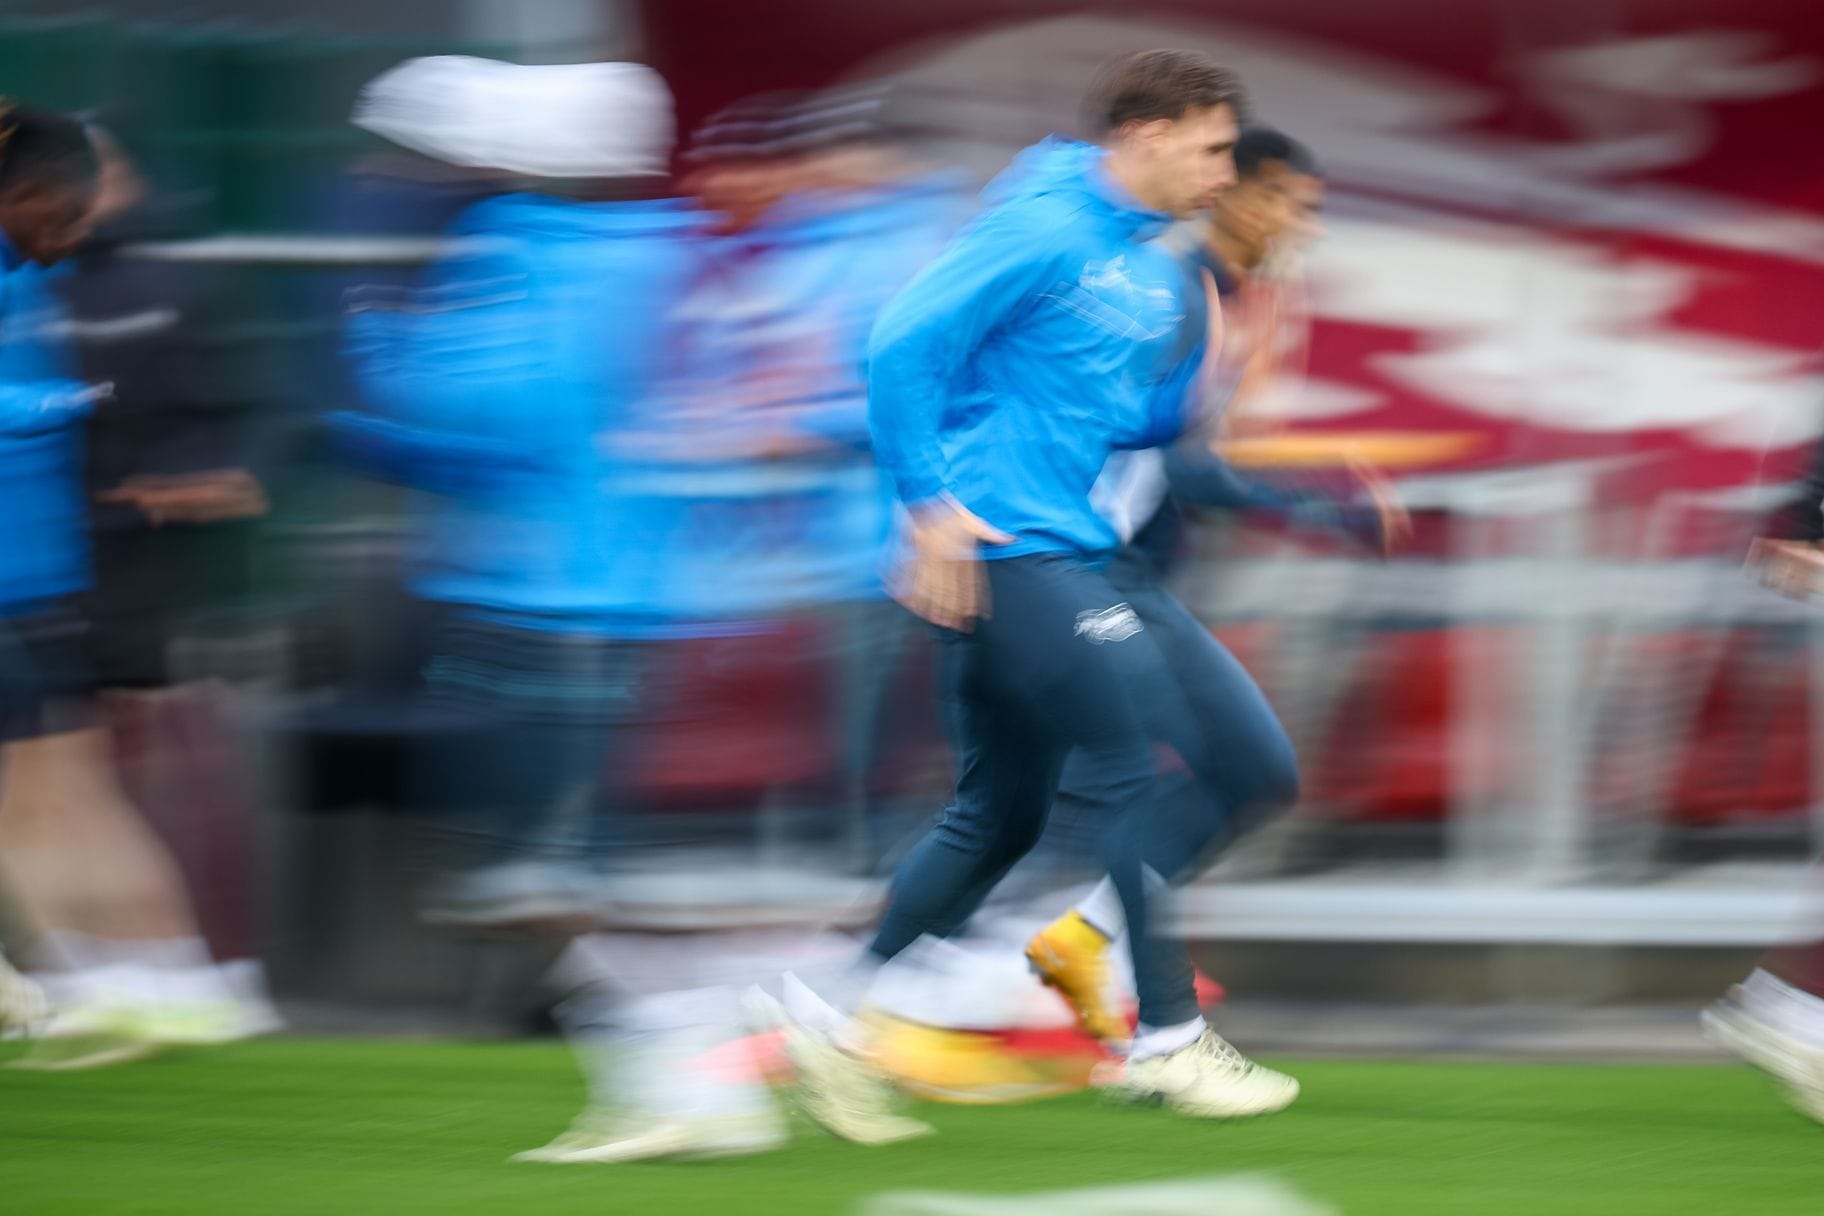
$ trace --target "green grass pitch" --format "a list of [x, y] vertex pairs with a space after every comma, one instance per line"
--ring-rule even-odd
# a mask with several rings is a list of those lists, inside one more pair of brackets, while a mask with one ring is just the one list
[[1724, 1067], [1277, 1061], [1304, 1080], [1304, 1097], [1289, 1113], [1251, 1122], [1203, 1125], [1154, 1110], [1111, 1107], [1087, 1095], [1013, 1108], [924, 1108], [941, 1135], [898, 1147], [864, 1150], [803, 1130], [788, 1151], [737, 1161], [565, 1167], [507, 1165], [506, 1156], [561, 1131], [582, 1098], [579, 1083], [561, 1045], [282, 1040], [174, 1054], [149, 1062], [85, 1074], [0, 1073], [0, 1213], [256, 1213], [260, 1214], [558, 1213], [852, 1213], [867, 1195], [902, 1189], [1019, 1193], [1234, 1173], [1269, 1174], [1347, 1214], [1764, 1216], [1824, 1213], [1824, 1129], [1790, 1114], [1756, 1074]]

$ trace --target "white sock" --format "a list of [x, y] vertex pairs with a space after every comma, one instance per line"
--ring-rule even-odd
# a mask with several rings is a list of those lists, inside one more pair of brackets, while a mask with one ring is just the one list
[[630, 1003], [624, 1008], [615, 1079], [605, 1081], [601, 1088], [617, 1090], [632, 1109], [678, 1119], [715, 1118], [761, 1114], [772, 1109], [772, 1095], [764, 1082], [754, 1071], [730, 1068], [716, 1053], [742, 1036], [738, 991], [730, 987], [713, 987], [647, 997]]
[[115, 942], [74, 930], [58, 929], [43, 932], [32, 945], [33, 961], [38, 969], [49, 972], [79, 972], [112, 965], [122, 960], [122, 955]]
[[166, 969], [185, 969], [213, 966], [213, 960], [203, 939], [196, 936], [168, 939], [108, 938], [73, 930], [61, 929], [44, 932], [35, 944], [35, 953], [41, 965], [50, 970], [78, 971], [120, 965]]
[[1824, 1048], [1824, 999], [1789, 984], [1766, 971], [1757, 969], [1742, 984], [1743, 1000], [1750, 1014], [1785, 1034], [1816, 1048]]
[[805, 1025], [822, 1029], [829, 1018], [823, 1010], [833, 1010], [845, 1024], [868, 1000], [886, 962], [872, 951], [864, 949], [841, 961], [800, 968], [786, 974], [782, 994], [788, 1014]]
[[782, 1002], [788, 1016], [794, 1021], [816, 1032], [833, 1035], [845, 1032], [851, 1020], [848, 1014], [808, 986], [794, 973], [787, 973], [783, 981]]
[[166, 970], [179, 971], [213, 968], [214, 961], [202, 937], [193, 936], [184, 938], [160, 939], [146, 939], [120, 942], [117, 947], [143, 964]]
[[211, 957], [206, 944], [200, 937], [164, 939], [126, 939], [104, 938], [72, 930], [57, 930], [45, 933], [38, 942], [38, 954], [50, 967], [45, 979], [61, 1004], [66, 1006], [99, 1005], [153, 1008], [162, 1006], [233, 1003], [237, 991]]
[[1185, 1048], [1198, 1040], [1206, 1030], [1206, 1022], [1201, 1017], [1173, 1026], [1157, 1028], [1142, 1024], [1138, 1026], [1128, 1057], [1130, 1062], [1151, 1057], [1169, 1054]]
[[1079, 916], [1105, 937], [1112, 941], [1121, 934], [1125, 927], [1125, 917], [1119, 895], [1111, 878], [1104, 876], [1087, 896], [1076, 904], [1074, 909]]
[[866, 1038], [853, 1015], [867, 1000], [880, 974], [884, 961], [865, 950], [859, 957], [837, 971], [819, 976], [815, 990], [795, 973], [786, 972], [782, 982], [782, 1004], [792, 1021], [830, 1039], [845, 1050], [858, 1052], [865, 1050]]
[[181, 1006], [222, 1006], [236, 1004], [237, 995], [220, 968], [210, 963], [199, 966], [154, 969], [156, 980], [156, 1000], [163, 1004]]

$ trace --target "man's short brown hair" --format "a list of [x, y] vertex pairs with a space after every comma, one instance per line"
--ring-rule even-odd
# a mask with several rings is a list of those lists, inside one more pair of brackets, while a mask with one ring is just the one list
[[1105, 64], [1097, 74], [1085, 103], [1085, 117], [1093, 135], [1103, 136], [1133, 121], [1175, 120], [1192, 111], [1228, 104], [1242, 118], [1245, 105], [1237, 78], [1200, 52], [1181, 50], [1150, 50], [1122, 56]]

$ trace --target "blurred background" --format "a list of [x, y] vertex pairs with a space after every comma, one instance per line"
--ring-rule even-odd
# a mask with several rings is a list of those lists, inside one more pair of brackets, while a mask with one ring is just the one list
[[[1306, 774], [1301, 805], [1223, 860], [1183, 907], [1202, 964], [1241, 1001], [1424, 1002], [1467, 1007], [1695, 1005], [1741, 974], [1763, 946], [1805, 927], [1809, 868], [1824, 821], [1824, 618], [1742, 575], [1752, 537], [1816, 534], [1818, 493], [1804, 491], [1824, 426], [1824, 169], [1809, 145], [1824, 112], [1824, 31], [1809, 0], [1301, 0], [1147, 3], [515, 0], [280, 1], [0, 4], [0, 92], [32, 105], [93, 115], [136, 161], [158, 205], [111, 252], [192, 300], [186, 340], [208, 355], [208, 407], [267, 500], [250, 518], [196, 529], [154, 560], [178, 575], [157, 645], [187, 697], [117, 708], [111, 740], [124, 785], [179, 859], [217, 958], [261, 956], [279, 1001], [302, 1027], [451, 1026], [519, 1034], [543, 1017], [527, 983], [544, 964], [487, 932], [488, 915], [425, 916], [421, 758], [428, 738], [464, 738], [422, 689], [434, 637], [412, 574], [425, 524], [414, 496], [351, 459], [333, 421], [367, 393], [343, 356], [348, 292], [413, 285], [456, 214], [504, 186], [351, 123], [363, 86], [412, 56], [466, 54], [536, 64], [635, 60], [657, 69], [675, 98], [675, 184], [708, 224], [790, 203], [797, 146], [765, 120], [761, 150], [744, 145], [738, 103], [850, 87], [889, 92], [893, 145], [944, 180], [944, 203], [814, 239], [916, 264], [977, 187], [1026, 142], [1070, 126], [1089, 70], [1115, 50], [1200, 47], [1240, 74], [1261, 117], [1306, 142], [1327, 170], [1323, 232], [1305, 254], [1310, 321], [1305, 372], [1274, 398], [1287, 434], [1343, 437], [1392, 475], [1416, 520], [1413, 545], [1386, 563], [1271, 524], [1212, 517], [1194, 529], [1178, 590], [1258, 677], [1294, 735]], [[607, 710], [601, 776], [639, 841], [581, 904], [611, 927], [842, 929], [866, 922], [882, 870], [940, 804], [948, 774], [924, 637], [818, 568], [870, 562], [873, 541], [831, 536], [829, 519], [868, 497], [854, 460], [742, 440], [738, 402], [763, 401], [872, 306], [865, 275], [781, 303], [776, 283], [741, 276], [765, 240], [725, 255], [716, 281], [691, 280], [659, 341], [685, 353], [647, 383], [622, 436], [685, 439], [694, 460], [643, 455], [620, 470], [682, 530], [623, 538], [627, 552], [689, 542], [724, 574], [698, 578], [724, 597], [636, 638], [638, 705]], [[1093, 870], [1063, 831], [1003, 899], [1055, 911]]]

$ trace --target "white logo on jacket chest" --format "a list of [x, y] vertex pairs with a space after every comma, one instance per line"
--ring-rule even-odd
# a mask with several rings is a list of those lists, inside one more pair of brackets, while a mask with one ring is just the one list
[[1125, 253], [1105, 261], [1091, 261], [1085, 265], [1076, 283], [1050, 293], [1050, 298], [1066, 309], [1120, 337], [1151, 341], [1173, 332], [1186, 319], [1180, 300], [1170, 286], [1162, 281], [1136, 277]]
[[1142, 623], [1129, 604], [1122, 602], [1104, 610], [1090, 610], [1079, 613], [1076, 618], [1074, 636], [1087, 638], [1093, 645], [1126, 640], [1142, 631]]

